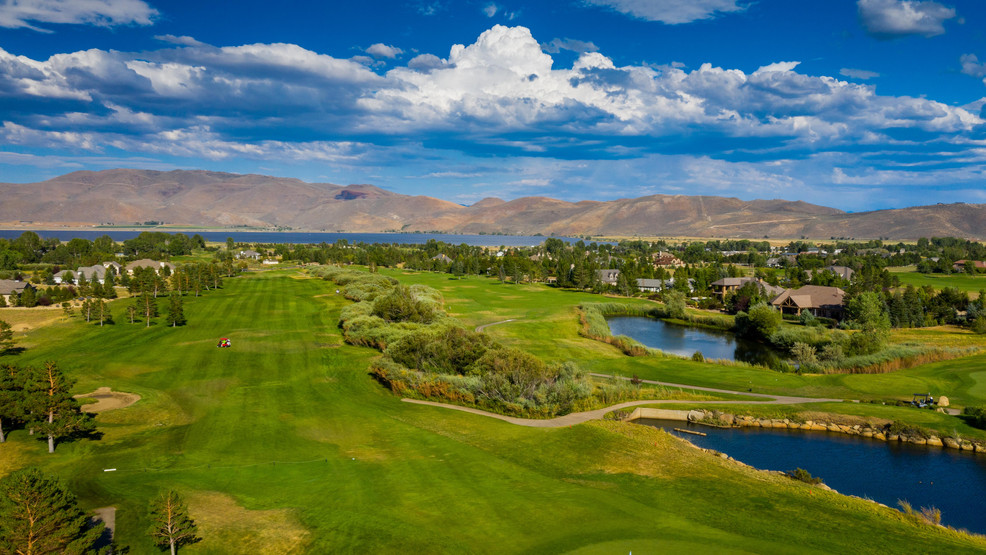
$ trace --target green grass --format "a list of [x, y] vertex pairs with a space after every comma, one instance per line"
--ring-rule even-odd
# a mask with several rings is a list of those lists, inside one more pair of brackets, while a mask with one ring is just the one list
[[[116, 505], [118, 539], [135, 553], [158, 553], [145, 536], [147, 503], [160, 490], [173, 487], [185, 493], [205, 540], [182, 553], [395, 552], [459, 553], [664, 551], [806, 553], [986, 550], [986, 543], [942, 529], [912, 524], [896, 511], [749, 469], [698, 452], [657, 430], [620, 422], [597, 422], [561, 429], [532, 429], [466, 413], [403, 403], [367, 376], [367, 365], [377, 352], [343, 344], [337, 325], [339, 310], [347, 304], [329, 283], [288, 271], [249, 274], [226, 282], [224, 289], [186, 300], [187, 327], [144, 326], [125, 323], [123, 302], [114, 302], [117, 324], [101, 328], [76, 321], [56, 323], [28, 332], [25, 353], [0, 360], [29, 365], [53, 358], [77, 380], [80, 394], [104, 385], [143, 396], [135, 406], [98, 415], [102, 440], [64, 443], [50, 456], [43, 444], [17, 429], [0, 449], [0, 475], [32, 463], [61, 476], [87, 508]], [[477, 277], [453, 282], [431, 273], [407, 278], [441, 288], [448, 306], [471, 326], [518, 317], [523, 320], [492, 327], [487, 332], [551, 358], [577, 358], [599, 369], [635, 370], [613, 347], [576, 337], [573, 306], [596, 297], [529, 286], [504, 286]], [[727, 381], [740, 382], [752, 371], [659, 359], [640, 366], [654, 376], [694, 377], [711, 369]], [[805, 387], [800, 376], [782, 376], [782, 386]], [[231, 350], [214, 347], [220, 335], [233, 339]], [[978, 391], [981, 383], [971, 379], [965, 389]]]
[[889, 267], [889, 271], [898, 277], [903, 285], [911, 285], [918, 287], [929, 285], [939, 290], [949, 287], [972, 293], [971, 297], [976, 298], [980, 290], [986, 289], [986, 275], [969, 275], [964, 273], [942, 274], [923, 274], [916, 271], [914, 266], [907, 266], [903, 267]]

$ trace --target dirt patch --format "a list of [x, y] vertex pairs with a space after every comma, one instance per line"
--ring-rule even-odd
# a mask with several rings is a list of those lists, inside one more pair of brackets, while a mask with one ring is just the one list
[[89, 398], [90, 399], [96, 399], [95, 403], [84, 404], [80, 409], [86, 412], [97, 413], [122, 408], [132, 405], [141, 399], [140, 395], [122, 392], [114, 392], [108, 387], [102, 387], [91, 393], [73, 396], [77, 399]]

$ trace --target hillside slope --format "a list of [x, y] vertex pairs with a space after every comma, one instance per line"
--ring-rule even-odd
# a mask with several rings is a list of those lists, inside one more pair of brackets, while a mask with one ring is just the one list
[[407, 196], [364, 184], [344, 186], [268, 176], [182, 170], [166, 172], [128, 169], [98, 171], [81, 171], [33, 184], [0, 184], [0, 221], [7, 227], [27, 225], [87, 225], [103, 223], [122, 225], [158, 220], [174, 225], [288, 227], [293, 229], [355, 232], [414, 231], [563, 235], [825, 238], [834, 237], [910, 239], [935, 236], [956, 236], [977, 239], [986, 239], [986, 204], [942, 204], [853, 214], [800, 201], [754, 200], [707, 196], [658, 195], [609, 201], [571, 202], [543, 197], [527, 197], [506, 201], [489, 197], [469, 207], [426, 196]]

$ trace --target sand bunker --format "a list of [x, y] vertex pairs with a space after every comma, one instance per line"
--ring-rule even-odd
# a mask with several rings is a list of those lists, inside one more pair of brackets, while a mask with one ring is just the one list
[[119, 392], [114, 392], [108, 387], [102, 387], [91, 393], [74, 396], [78, 399], [85, 398], [97, 399], [97, 403], [83, 404], [81, 410], [91, 413], [98, 413], [126, 407], [135, 403], [141, 399], [139, 395], [131, 393]]

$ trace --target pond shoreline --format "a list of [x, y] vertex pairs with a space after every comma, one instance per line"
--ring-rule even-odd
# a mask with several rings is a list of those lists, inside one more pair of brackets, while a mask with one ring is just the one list
[[867, 438], [887, 442], [898, 442], [960, 450], [980, 454], [986, 453], [986, 443], [933, 435], [925, 437], [914, 434], [898, 433], [891, 433], [889, 425], [879, 428], [857, 425], [848, 425], [809, 420], [802, 422], [796, 422], [789, 419], [772, 419], [702, 410], [703, 409], [685, 410], [661, 409], [638, 407], [623, 420], [630, 422], [641, 419], [655, 419], [687, 422], [714, 427], [728, 428], [755, 427], [767, 429], [781, 429], [811, 431], [823, 431]]

